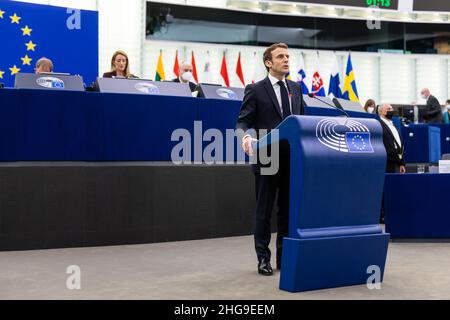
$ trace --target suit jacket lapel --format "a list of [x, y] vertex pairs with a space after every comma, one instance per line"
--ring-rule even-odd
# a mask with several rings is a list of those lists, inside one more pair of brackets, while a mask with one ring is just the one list
[[276, 97], [276, 95], [271, 82], [270, 83], [270, 79], [267, 77], [265, 80], [264, 85], [266, 89], [266, 90], [270, 97], [272, 101], [273, 105], [276, 109], [281, 118], [283, 118], [282, 115], [281, 111], [280, 106]]
[[400, 148], [400, 147], [397, 141], [396, 140], [395, 136], [389, 126], [382, 120], [381, 120], [383, 125], [387, 130], [392, 139], [395, 146], [399, 148]]

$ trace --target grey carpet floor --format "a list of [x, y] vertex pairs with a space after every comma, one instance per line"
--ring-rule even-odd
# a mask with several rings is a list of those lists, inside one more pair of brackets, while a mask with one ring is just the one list
[[[249, 236], [231, 238], [125, 246], [82, 248], [15, 252], [0, 252], [0, 299], [189, 299], [374, 299], [450, 299], [450, 243], [417, 243], [395, 242], [390, 244], [388, 255], [384, 282], [379, 290], [369, 290], [365, 285], [298, 293], [289, 293], [279, 290], [279, 271], [273, 277], [263, 277], [256, 273], [256, 260], [253, 249], [253, 238]], [[66, 272], [69, 265], [78, 265], [81, 271], [81, 290], [67, 290], [66, 282], [69, 276]], [[276, 239], [273, 234], [272, 243]]]

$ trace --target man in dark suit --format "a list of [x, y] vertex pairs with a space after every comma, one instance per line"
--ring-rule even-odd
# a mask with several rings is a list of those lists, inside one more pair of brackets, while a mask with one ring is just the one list
[[383, 131], [383, 141], [387, 154], [386, 173], [405, 173], [406, 171], [404, 157], [404, 150], [401, 138], [399, 133], [392, 120], [394, 112], [392, 106], [388, 104], [383, 104], [378, 110]]
[[[394, 112], [392, 106], [388, 104], [382, 104], [378, 109], [378, 113], [380, 117], [380, 123], [382, 127], [383, 131], [383, 143], [386, 150], [387, 157], [385, 173], [405, 173], [406, 171], [405, 163], [404, 158], [404, 150], [400, 134], [399, 133], [392, 120]], [[384, 197], [383, 195], [381, 210], [380, 220], [380, 224], [384, 224]]]
[[192, 65], [188, 62], [184, 62], [180, 65], [179, 70], [179, 77], [175, 79], [171, 80], [174, 82], [183, 83], [189, 83], [189, 85], [191, 92], [198, 92], [198, 85], [190, 80], [194, 79], [193, 78], [193, 74], [192, 73], [193, 69]]
[[[239, 137], [242, 141], [242, 146], [247, 155], [253, 155], [252, 143], [259, 138], [258, 130], [270, 130], [275, 128], [286, 118], [291, 115], [299, 115], [304, 114], [304, 104], [300, 84], [286, 79], [286, 75], [289, 71], [289, 56], [287, 44], [279, 43], [268, 47], [263, 56], [263, 61], [269, 74], [265, 79], [246, 87], [245, 94], [236, 126], [237, 130], [245, 133]], [[256, 199], [254, 240], [258, 263], [258, 272], [263, 275], [273, 275], [273, 270], [270, 263], [271, 253], [269, 246], [271, 235], [271, 215], [278, 190], [277, 237], [277, 255], [276, 259], [277, 269], [281, 269], [282, 242], [284, 237], [288, 235], [289, 209], [289, 146], [281, 144], [279, 150], [279, 171], [273, 175], [265, 175], [261, 170], [261, 164], [251, 166], [255, 175]], [[256, 136], [250, 133], [250, 129], [256, 130]]]
[[424, 88], [421, 92], [422, 98], [427, 100], [426, 101], [426, 111], [423, 117], [426, 123], [442, 123], [443, 121], [443, 114], [441, 108], [441, 106], [437, 98], [432, 95], [431, 94], [429, 89], [428, 88]]

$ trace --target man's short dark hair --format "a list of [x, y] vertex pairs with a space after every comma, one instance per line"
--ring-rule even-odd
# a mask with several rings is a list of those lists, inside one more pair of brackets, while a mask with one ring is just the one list
[[265, 64], [266, 61], [272, 61], [272, 52], [278, 48], [281, 48], [288, 49], [288, 46], [284, 43], [275, 43], [277, 44], [273, 44], [266, 49], [263, 55], [263, 61], [265, 68], [266, 66], [267, 71], [269, 71], [269, 69]]

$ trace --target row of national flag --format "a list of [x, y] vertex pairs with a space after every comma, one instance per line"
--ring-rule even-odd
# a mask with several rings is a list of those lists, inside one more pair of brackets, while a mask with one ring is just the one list
[[[167, 80], [165, 74], [163, 63], [163, 55], [161, 50], [159, 55], [157, 64], [155, 80], [158, 81], [162, 81]], [[221, 65], [220, 74], [224, 84], [228, 87], [230, 87], [230, 77], [228, 71], [226, 57], [224, 52]], [[242, 68], [241, 58], [241, 54], [239, 52], [236, 68], [236, 73], [237, 77], [242, 85], [245, 86], [244, 74]], [[195, 82], [199, 83], [199, 81], [196, 63], [194, 52], [192, 51], [191, 57], [192, 73], [193, 78]], [[180, 76], [179, 71], [180, 66], [180, 62], [178, 56], [178, 51], [176, 51], [175, 60], [173, 68], [173, 72], [177, 78]], [[205, 78], [204, 82], [211, 82], [210, 66], [210, 62], [208, 60], [205, 64], [204, 73]]]
[[[352, 101], [359, 102], [359, 97], [354, 72], [350, 53], [349, 53], [345, 74], [343, 87], [341, 88], [339, 68], [338, 60], [336, 54], [334, 57], [333, 66], [329, 83], [328, 93], [326, 93], [324, 82], [319, 70], [319, 58], [317, 53], [315, 56], [315, 68], [312, 75], [311, 84], [311, 89], [307, 85], [307, 77], [303, 54], [300, 54], [300, 61], [298, 71], [295, 80], [290, 73], [286, 76], [290, 80], [297, 81], [301, 86], [304, 94], [312, 93], [317, 96], [346, 99]], [[223, 84], [230, 88], [230, 80], [225, 53], [223, 53], [220, 71], [220, 74]], [[158, 59], [155, 80], [158, 81], [171, 80], [166, 78], [163, 63], [163, 54], [161, 49]], [[241, 53], [239, 51], [235, 72], [240, 85], [245, 86], [246, 84], [242, 67]], [[191, 55], [192, 75], [195, 82], [199, 83], [198, 75], [194, 52], [192, 51]], [[208, 58], [204, 68], [204, 77], [203, 82], [210, 83], [211, 79], [210, 63]], [[173, 68], [173, 72], [176, 77], [180, 77], [179, 72], [180, 63], [178, 55], [178, 51], [176, 51], [175, 60]], [[256, 81], [254, 72], [251, 82], [253, 83]], [[252, 64], [261, 63], [255, 59]]]

